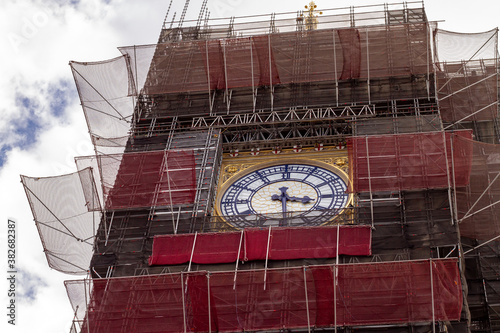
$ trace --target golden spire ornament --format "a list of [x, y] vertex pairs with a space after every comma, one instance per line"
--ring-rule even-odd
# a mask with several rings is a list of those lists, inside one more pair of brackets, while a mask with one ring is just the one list
[[[313, 30], [317, 29], [318, 20], [318, 16], [323, 14], [323, 12], [319, 12], [316, 10], [317, 6], [314, 1], [310, 1], [309, 5], [305, 5], [305, 9], [307, 10], [307, 13], [305, 17], [305, 29], [308, 30]], [[302, 18], [305, 14], [301, 14]]]

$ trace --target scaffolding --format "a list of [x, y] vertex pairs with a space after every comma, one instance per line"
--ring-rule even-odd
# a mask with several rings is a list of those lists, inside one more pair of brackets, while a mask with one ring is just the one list
[[[458, 34], [439, 30], [426, 23], [404, 23], [384, 26], [372, 26], [359, 30], [355, 37], [347, 30], [315, 30], [306, 32], [280, 33], [245, 38], [237, 37], [218, 40], [190, 40], [120, 48], [123, 56], [105, 62], [87, 63], [70, 62], [96, 149], [105, 153], [122, 152], [130, 133], [142, 138], [179, 131], [188, 126], [202, 130], [213, 128], [223, 129], [223, 143], [241, 146], [252, 141], [274, 141], [279, 144], [295, 144], [306, 139], [337, 140], [352, 130], [345, 124], [355, 119], [434, 115], [440, 115], [444, 123], [451, 128], [474, 128], [483, 141], [493, 142], [498, 133], [496, 122], [498, 100], [497, 30], [479, 34]], [[461, 57], [450, 57], [449, 43], [469, 45]], [[314, 52], [301, 50], [306, 45], [315, 48]], [[351, 53], [354, 48], [359, 55], [359, 63]], [[428, 36], [432, 33], [436, 38], [431, 43]], [[119, 86], [112, 81], [121, 77]]]
[[386, 324], [403, 324], [424, 322], [453, 321], [459, 319], [462, 305], [462, 294], [459, 272], [456, 259], [436, 259], [438, 260], [405, 261], [381, 263], [313, 266], [265, 270], [241, 270], [235, 280], [233, 272], [190, 272], [109, 279], [98, 279], [79, 281], [66, 281], [66, 287], [76, 313], [83, 294], [90, 296], [87, 316], [78, 318], [76, 323], [82, 331], [101, 332], [222, 332], [276, 330], [286, 327], [292, 329], [326, 328]]
[[[433, 331], [486, 332], [500, 331], [500, 220], [500, 180], [498, 108], [499, 96], [498, 29], [472, 35], [443, 31], [427, 20], [422, 1], [326, 10], [309, 22], [302, 12], [235, 18], [226, 21], [209, 20], [204, 6], [192, 27], [183, 14], [179, 22], [164, 23], [158, 44], [118, 48], [122, 56], [102, 62], [70, 62], [96, 155], [76, 159], [78, 172], [72, 176], [72, 192], [84, 190], [78, 208], [68, 215], [48, 193], [58, 193], [63, 178], [41, 179], [22, 177], [50, 266], [64, 272], [89, 273], [89, 279], [65, 283], [76, 315], [72, 332], [170, 332], [309, 331], [313, 330], [374, 332], [381, 327], [399, 332]], [[264, 214], [217, 216], [214, 203], [224, 161], [261, 155], [295, 157], [298, 152], [307, 156], [307, 149], [325, 153], [340, 149], [346, 156], [352, 204], [340, 210], [323, 210], [310, 214]], [[76, 234], [68, 223], [77, 217], [84, 235]], [[62, 255], [63, 235], [65, 244], [80, 243]]]

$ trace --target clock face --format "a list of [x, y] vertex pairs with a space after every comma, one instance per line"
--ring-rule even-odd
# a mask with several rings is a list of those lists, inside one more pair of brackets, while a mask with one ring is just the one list
[[252, 171], [231, 182], [223, 188], [223, 192], [218, 202], [219, 211], [226, 221], [238, 227], [245, 227], [271, 225], [320, 225], [332, 220], [347, 206], [350, 197], [347, 191], [346, 177], [341, 170], [333, 171], [326, 167], [304, 164], [279, 164]]

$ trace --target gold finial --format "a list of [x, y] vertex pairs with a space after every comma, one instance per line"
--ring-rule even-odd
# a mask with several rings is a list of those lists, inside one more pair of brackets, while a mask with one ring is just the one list
[[[323, 14], [324, 13], [320, 11], [320, 12], [316, 11], [317, 6], [314, 1], [310, 1], [309, 5], [305, 5], [305, 9], [307, 10], [307, 13], [305, 17], [305, 29], [308, 30], [313, 30], [317, 29], [317, 25], [318, 21], [317, 17]], [[301, 14], [301, 18], [305, 15]]]

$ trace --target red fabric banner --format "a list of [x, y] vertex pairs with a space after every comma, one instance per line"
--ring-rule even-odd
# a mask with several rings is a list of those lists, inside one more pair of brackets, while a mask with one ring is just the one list
[[98, 160], [102, 175], [106, 209], [121, 209], [141, 207], [162, 206], [189, 203], [194, 202], [196, 180], [195, 165], [195, 158], [192, 150], [178, 151], [158, 151], [99, 156]]
[[88, 317], [83, 320], [82, 332], [86, 332], [88, 323], [92, 333], [139, 332], [206, 332], [210, 329], [215, 332], [227, 332], [260, 331], [314, 327], [378, 325], [417, 323], [429, 323], [433, 321], [459, 321], [463, 302], [460, 276], [457, 258], [447, 259], [332, 265], [260, 270], [244, 270], [236, 272], [192, 272], [93, 280], [93, 289], [87, 311]]
[[464, 130], [451, 133], [434, 132], [390, 135], [358, 137], [351, 138], [348, 143], [350, 157], [353, 168], [353, 192], [404, 190], [444, 188], [454, 184], [458, 187], [466, 186], [469, 182], [472, 158], [472, 145], [466, 140], [452, 140], [456, 137], [472, 139], [472, 131]]
[[195, 234], [189, 234], [167, 235], [155, 236], [153, 243], [153, 252], [149, 260], [149, 265], [175, 265], [189, 262], [194, 244], [193, 262], [199, 264], [215, 264], [232, 262], [236, 261], [240, 242], [241, 232], [229, 232], [227, 233], [213, 233], [197, 234], [195, 245]]
[[[243, 240], [241, 240], [241, 232], [213, 233], [196, 234], [166, 235], [158, 236], [154, 238], [152, 255], [149, 259], [149, 265], [174, 265], [189, 262], [192, 253], [192, 262], [199, 264], [214, 264], [235, 262], [240, 251], [239, 259], [244, 261], [265, 260], [268, 248], [268, 238], [269, 240], [269, 249], [268, 260], [281, 260], [311, 258], [334, 258], [337, 254], [337, 226], [325, 226], [319, 227], [271, 228], [271, 234], [268, 229], [261, 229], [251, 228], [243, 230]], [[371, 255], [371, 228], [367, 226], [340, 226], [339, 254], [344, 255]]]
[[[189, 311], [187, 320], [191, 323], [191, 331], [196, 332], [209, 332], [209, 330], [216, 332], [218, 331], [216, 307], [211, 304], [215, 304], [213, 291], [209, 283], [207, 275], [203, 272], [194, 272], [186, 277], [186, 298], [189, 302], [191, 311]], [[209, 294], [210, 296], [210, 305], [209, 302]]]
[[361, 61], [361, 46], [359, 30], [355, 29], [342, 29], [337, 31], [338, 35], [341, 42], [344, 62], [343, 67], [342, 74], [339, 80], [356, 79], [360, 77]]
[[219, 89], [225, 89], [226, 85], [226, 80], [224, 68], [224, 57], [220, 43], [220, 41], [217, 40], [213, 41], [204, 41], [198, 43], [201, 53], [204, 58], [204, 65], [206, 73], [210, 73], [205, 79], [210, 78], [210, 89], [214, 90]]

